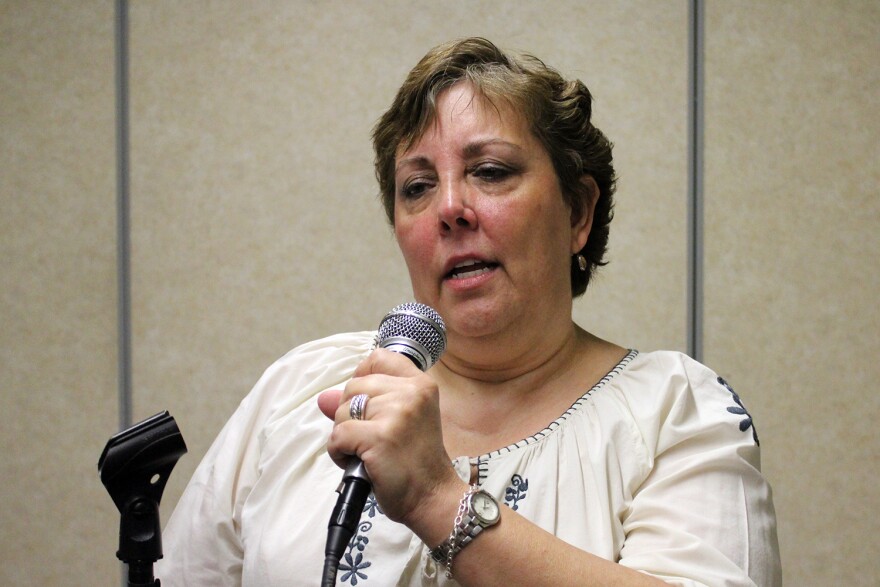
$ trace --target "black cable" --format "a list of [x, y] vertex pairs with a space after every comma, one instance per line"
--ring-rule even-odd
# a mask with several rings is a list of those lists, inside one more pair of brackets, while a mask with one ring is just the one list
[[321, 587], [335, 587], [338, 568], [339, 563], [339, 559], [332, 556], [326, 556], [324, 563], [323, 576]]
[[325, 552], [324, 574], [322, 582], [322, 587], [333, 587], [335, 583], [339, 562], [354, 534], [371, 490], [370, 482], [359, 477], [350, 476], [344, 479], [340, 489], [340, 494], [328, 525], [328, 534]]

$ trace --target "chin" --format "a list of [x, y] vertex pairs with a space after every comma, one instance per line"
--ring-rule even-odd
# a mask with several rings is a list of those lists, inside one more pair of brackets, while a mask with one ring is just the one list
[[491, 303], [485, 300], [475, 300], [457, 303], [446, 310], [448, 315], [441, 314], [446, 322], [448, 330], [460, 336], [471, 338], [490, 336], [499, 332], [511, 321], [507, 318], [512, 315], [508, 309], [500, 307], [497, 303]]

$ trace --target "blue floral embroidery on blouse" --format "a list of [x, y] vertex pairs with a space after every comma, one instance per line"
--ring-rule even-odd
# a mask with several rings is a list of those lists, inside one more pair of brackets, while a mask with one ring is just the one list
[[371, 566], [371, 562], [363, 561], [363, 554], [358, 552], [353, 559], [351, 553], [347, 553], [344, 557], [347, 564], [340, 564], [340, 569], [347, 572], [340, 578], [343, 583], [350, 581], [351, 585], [358, 585], [358, 579], [367, 579], [367, 575], [360, 570]]
[[374, 495], [371, 493], [368, 498], [366, 502], [364, 508], [362, 512], [367, 514], [369, 518], [373, 518], [378, 514], [383, 514], [383, 513]]
[[365, 560], [363, 553], [366, 547], [369, 543], [369, 539], [366, 535], [373, 526], [372, 522], [362, 522], [358, 528], [358, 531], [349, 543], [348, 547], [348, 551], [340, 562], [339, 569], [344, 572], [340, 579], [342, 583], [350, 582], [351, 585], [358, 585], [358, 579], [366, 580], [369, 577], [361, 571], [371, 566], [371, 562]]
[[[357, 532], [352, 538], [348, 546], [348, 551], [340, 562], [339, 569], [344, 572], [340, 579], [342, 583], [348, 582], [352, 585], [358, 585], [359, 580], [365, 580], [369, 577], [362, 571], [370, 567], [372, 563], [364, 558], [364, 552], [370, 540], [367, 535], [373, 526], [372, 522], [366, 521], [360, 524]], [[384, 515], [374, 495], [370, 493], [362, 512], [372, 519], [378, 515]]]
[[523, 478], [518, 474], [514, 474], [511, 479], [511, 483], [505, 492], [505, 504], [509, 506], [512, 510], [516, 511], [518, 508], [517, 502], [525, 498], [528, 490], [528, 480]]
[[751, 428], [754, 441], [758, 446], [760, 444], [756, 430], [753, 424], [753, 419], [747, 411], [738, 395], [725, 379], [719, 376], [717, 379], [718, 383], [725, 387], [732, 395], [733, 399], [737, 406], [728, 407], [727, 411], [733, 414], [746, 416], [740, 422], [739, 426], [740, 430], [744, 432]]
[[[344, 572], [340, 579], [341, 583], [349, 583], [353, 585], [358, 585], [359, 580], [365, 580], [369, 577], [362, 571], [370, 567], [372, 563], [364, 558], [365, 550], [370, 541], [368, 534], [373, 526], [373, 522], [365, 521], [359, 524], [357, 531], [350, 541], [348, 547], [348, 551], [340, 562], [339, 570]], [[374, 494], [370, 493], [362, 511], [370, 518], [374, 518], [378, 515], [384, 515]]]

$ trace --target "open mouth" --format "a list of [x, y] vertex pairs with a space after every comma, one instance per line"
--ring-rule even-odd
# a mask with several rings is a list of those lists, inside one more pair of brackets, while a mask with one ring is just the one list
[[457, 264], [446, 276], [450, 279], [463, 279], [475, 277], [493, 270], [499, 264], [473, 260], [469, 260]]

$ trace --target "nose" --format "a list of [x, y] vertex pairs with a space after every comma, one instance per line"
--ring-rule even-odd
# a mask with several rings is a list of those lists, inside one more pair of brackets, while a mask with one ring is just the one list
[[457, 229], [474, 229], [477, 225], [477, 218], [467, 186], [454, 182], [447, 182], [443, 189], [439, 205], [438, 215], [442, 232], [451, 232]]

